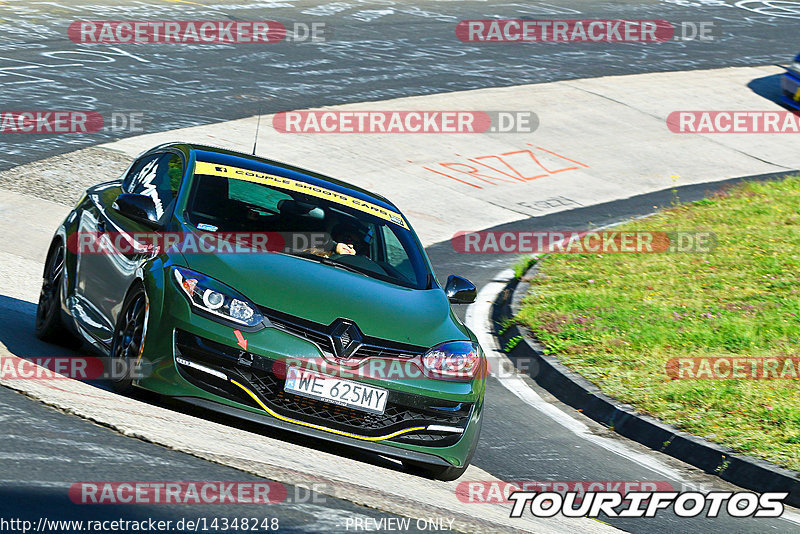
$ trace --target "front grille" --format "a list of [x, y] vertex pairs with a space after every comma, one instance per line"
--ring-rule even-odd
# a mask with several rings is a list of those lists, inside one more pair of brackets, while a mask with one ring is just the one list
[[315, 328], [316, 323], [302, 324], [307, 322], [295, 322], [288, 316], [283, 317], [276, 314], [276, 312], [269, 312], [262, 307], [261, 311], [269, 320], [272, 326], [278, 329], [303, 338], [315, 344], [325, 353], [332, 355], [334, 351], [331, 337], [322, 329]]
[[[425, 428], [431, 424], [465, 428], [472, 412], [472, 404], [430, 399], [426, 397], [389, 390], [386, 407], [383, 414], [370, 413], [284, 392], [286, 370], [284, 362], [262, 357], [226, 346], [177, 329], [175, 334], [176, 354], [180, 360], [196, 363], [222, 373], [244, 384], [269, 408], [282, 416], [340, 431], [370, 437], [377, 437], [417, 426]], [[241, 388], [223, 379], [179, 362], [178, 367], [182, 375], [193, 384], [217, 395], [252, 406], [259, 407]], [[395, 437], [392, 441], [430, 446], [450, 446], [459, 440], [462, 434], [421, 430]]]
[[[268, 319], [272, 326], [278, 329], [305, 339], [317, 345], [325, 355], [333, 356], [335, 352], [331, 335], [334, 325], [325, 325], [263, 307], [259, 307], [261, 312]], [[364, 336], [361, 346], [357, 350], [349, 359], [362, 359], [374, 357], [387, 358], [409, 359], [425, 353], [428, 348], [368, 336]], [[349, 337], [346, 341], [343, 336], [342, 341], [345, 347], [349, 342]]]

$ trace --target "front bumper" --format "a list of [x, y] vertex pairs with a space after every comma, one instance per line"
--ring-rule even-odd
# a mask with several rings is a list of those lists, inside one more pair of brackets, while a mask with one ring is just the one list
[[408, 460], [446, 467], [451, 466], [452, 463], [436, 455], [416, 450], [408, 450], [377, 442], [365, 442], [357, 440], [283, 422], [263, 413], [254, 413], [236, 408], [220, 403], [196, 397], [173, 397], [177, 400], [205, 409], [230, 416], [306, 436], [346, 446], [403, 460]]
[[[390, 389], [384, 414], [374, 414], [284, 392], [286, 369], [285, 361], [261, 358], [241, 350], [237, 350], [179, 329], [175, 334], [176, 363], [181, 376], [194, 385], [226, 399], [262, 410], [282, 421], [355, 439], [374, 442], [389, 441], [439, 447], [453, 445], [459, 441], [469, 421], [473, 408], [473, 403], [441, 400], [433, 402], [430, 398]], [[461, 430], [455, 432], [435, 430], [440, 426]]]
[[787, 71], [785, 75], [781, 77], [781, 102], [788, 106], [795, 109], [800, 110], [800, 100], [795, 99], [800, 97], [798, 92], [800, 89], [800, 76], [792, 71]]
[[388, 401], [383, 414], [368, 413], [284, 392], [285, 361], [321, 359], [319, 343], [277, 328], [268, 328], [243, 334], [247, 337], [247, 351], [236, 345], [233, 328], [193, 313], [186, 301], [167, 281], [161, 288], [165, 296], [161, 306], [153, 306], [143, 356], [152, 372], [137, 382], [139, 386], [217, 411], [391, 456], [434, 464], [460, 466], [469, 460], [479, 434], [485, 383], [483, 378], [461, 383], [424, 378], [387, 379], [359, 378], [355, 380], [388, 390]]

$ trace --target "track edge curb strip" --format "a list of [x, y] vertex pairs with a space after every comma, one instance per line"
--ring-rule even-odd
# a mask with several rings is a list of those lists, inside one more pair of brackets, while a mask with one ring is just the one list
[[[499, 294], [492, 306], [490, 317], [493, 335], [498, 339], [500, 347], [506, 347], [512, 339], [518, 340], [506, 354], [518, 371], [528, 374], [541, 386], [562, 402], [625, 437], [691, 465], [743, 488], [758, 492], [784, 491], [790, 493], [783, 503], [800, 508], [800, 474], [763, 460], [744, 456], [699, 437], [680, 431], [653, 418], [636, 412], [632, 406], [624, 404], [602, 393], [599, 388], [561, 363], [557, 357], [544, 354], [541, 346], [524, 327], [513, 322], [505, 331], [499, 328], [501, 322], [515, 316], [530, 284], [524, 279], [538, 270], [535, 263], [520, 279], [513, 278]], [[519, 367], [520, 362], [530, 362], [526, 370]]]

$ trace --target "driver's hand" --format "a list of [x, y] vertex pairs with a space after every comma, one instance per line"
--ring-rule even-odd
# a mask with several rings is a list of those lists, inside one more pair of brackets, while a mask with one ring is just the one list
[[335, 250], [336, 254], [347, 255], [355, 255], [356, 253], [353, 245], [349, 244], [341, 243], [337, 243]]

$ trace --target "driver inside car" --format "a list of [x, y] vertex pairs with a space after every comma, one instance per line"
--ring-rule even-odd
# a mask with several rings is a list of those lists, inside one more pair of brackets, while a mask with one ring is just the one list
[[335, 225], [331, 232], [331, 239], [326, 243], [320, 247], [309, 249], [306, 251], [320, 256], [329, 257], [334, 254], [343, 255], [368, 255], [368, 245], [365, 238], [367, 234], [362, 228], [355, 224], [347, 222], [343, 222]]

